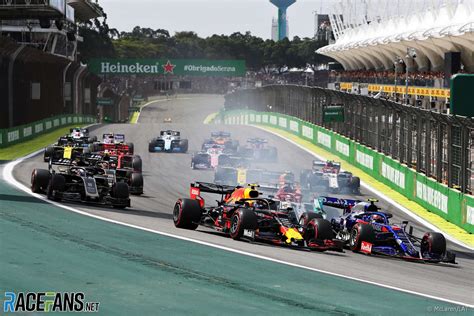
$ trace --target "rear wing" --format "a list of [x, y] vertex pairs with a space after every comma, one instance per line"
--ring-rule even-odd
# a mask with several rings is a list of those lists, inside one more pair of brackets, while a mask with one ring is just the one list
[[83, 155], [83, 148], [81, 147], [54, 147], [53, 151], [50, 157], [49, 164], [52, 165], [65, 165], [67, 166], [72, 165], [72, 162], [77, 159], [82, 157]]
[[318, 198], [320, 205], [329, 206], [337, 208], [345, 209], [349, 207], [351, 207], [360, 202], [362, 202], [360, 200], [348, 199], [339, 198], [333, 197], [325, 197], [323, 196]]
[[235, 191], [236, 187], [234, 186], [223, 185], [219, 185], [214, 183], [198, 182], [193, 182], [195, 183], [191, 183], [190, 190], [191, 197], [193, 198], [200, 195], [201, 192], [208, 193], [219, 194], [223, 195], [230, 194]]

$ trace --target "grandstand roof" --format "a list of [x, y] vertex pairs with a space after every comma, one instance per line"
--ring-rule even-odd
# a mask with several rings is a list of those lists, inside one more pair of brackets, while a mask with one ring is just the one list
[[[394, 1], [374, 0], [366, 0], [362, 2], [367, 6], [365, 11], [359, 7], [359, 19], [354, 18], [353, 11], [342, 12], [342, 20], [340, 13], [330, 16], [336, 39], [334, 44], [320, 48], [317, 52], [332, 57], [342, 64], [346, 70], [372, 69], [379, 70], [392, 70], [397, 55], [404, 60], [410, 70], [430, 71], [439, 71], [444, 69], [444, 53], [449, 52], [461, 52], [461, 61], [467, 71], [474, 71], [474, 0], [444, 0], [432, 1], [430, 6], [424, 5], [426, 1], [406, 1], [404, 13], [397, 7]], [[391, 14], [381, 14], [377, 12], [371, 16], [367, 14], [369, 5], [388, 8]], [[417, 57], [414, 64], [412, 59], [407, 57], [407, 48], [415, 48]], [[350, 0], [343, 0], [340, 4], [354, 2]], [[355, 11], [353, 4], [351, 8], [348, 4], [343, 4]]]

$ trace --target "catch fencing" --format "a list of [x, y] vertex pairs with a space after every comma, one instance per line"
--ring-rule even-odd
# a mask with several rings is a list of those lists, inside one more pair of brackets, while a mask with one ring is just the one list
[[[473, 194], [474, 119], [448, 115], [411, 106], [407, 106], [387, 100], [352, 94], [320, 88], [289, 85], [274, 85], [250, 90], [240, 90], [226, 96], [226, 109], [249, 109], [264, 112], [273, 112], [289, 115], [328, 129], [348, 138], [377, 152], [392, 158], [408, 168], [464, 193]], [[344, 110], [344, 121], [328, 123], [323, 122], [323, 108], [332, 105], [342, 105]]]

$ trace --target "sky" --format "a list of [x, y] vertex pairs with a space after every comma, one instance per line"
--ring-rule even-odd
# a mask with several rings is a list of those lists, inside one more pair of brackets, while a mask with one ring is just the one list
[[[203, 38], [215, 34], [222, 34], [229, 35], [235, 32], [244, 32], [249, 31], [254, 35], [267, 39], [271, 37], [271, 27], [272, 17], [277, 17], [277, 8], [267, 0], [99, 0], [99, 4], [103, 7], [108, 16], [108, 23], [111, 28], [115, 28], [121, 31], [129, 31], [136, 26], [166, 29], [172, 34], [177, 31], [193, 31]], [[312, 37], [314, 33], [314, 11], [325, 10], [323, 0], [298, 0], [287, 11], [289, 22], [289, 32], [290, 38], [295, 36], [304, 37]]]

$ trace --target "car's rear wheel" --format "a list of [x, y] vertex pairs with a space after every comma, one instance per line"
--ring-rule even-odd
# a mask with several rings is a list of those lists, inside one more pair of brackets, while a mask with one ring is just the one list
[[54, 149], [52, 146], [49, 146], [45, 148], [44, 157], [44, 162], [49, 162], [51, 156], [53, 155]]
[[188, 149], [188, 140], [186, 139], [180, 141], [180, 152], [183, 153], [187, 153]]
[[151, 143], [150, 141], [148, 148], [150, 153], [151, 152], [155, 152], [156, 142], [152, 141]]
[[136, 155], [132, 157], [132, 167], [135, 172], [142, 172], [142, 160], [140, 156]]
[[201, 220], [202, 210], [197, 200], [189, 199], [179, 199], [175, 204], [173, 211], [173, 220], [175, 227], [184, 229], [195, 230], [198, 226], [198, 224]]
[[[143, 183], [144, 183], [143, 179], [143, 175], [140, 173], [131, 173], [130, 178], [130, 187], [133, 188], [138, 188], [134, 190], [132, 194], [136, 195], [140, 195], [143, 194]], [[139, 190], [136, 190], [138, 189], [139, 187]]]
[[126, 144], [128, 147], [128, 152], [129, 154], [133, 154], [134, 152], [134, 144], [132, 143], [126, 143]]
[[440, 256], [444, 255], [446, 251], [446, 240], [443, 234], [435, 232], [428, 232], [424, 234], [424, 235], [421, 242], [421, 246], [420, 249], [422, 254], [426, 253], [433, 254]]
[[375, 234], [373, 229], [371, 225], [367, 224], [364, 224], [356, 223], [351, 230], [350, 234], [349, 245], [350, 249], [355, 252], [360, 251], [362, 243], [363, 242], [367, 242], [373, 244], [375, 240]]
[[47, 187], [49, 183], [50, 174], [48, 170], [42, 169], [34, 169], [31, 176], [31, 189], [33, 193], [40, 193], [47, 189]]
[[52, 174], [54, 175], [51, 175], [47, 191], [47, 198], [56, 201], [60, 201], [61, 199], [60, 193], [64, 192], [65, 190], [66, 184], [66, 180], [64, 176], [62, 175], [56, 174]]
[[235, 211], [231, 218], [230, 236], [232, 239], [239, 240], [244, 234], [245, 230], [250, 230], [254, 231], [258, 228], [257, 218], [255, 214], [252, 210], [248, 209], [240, 209]]

